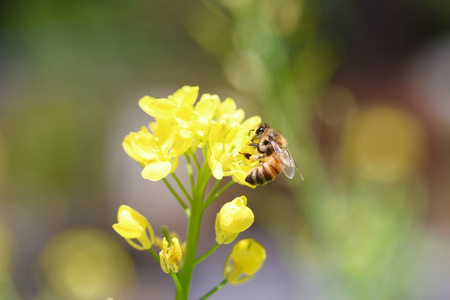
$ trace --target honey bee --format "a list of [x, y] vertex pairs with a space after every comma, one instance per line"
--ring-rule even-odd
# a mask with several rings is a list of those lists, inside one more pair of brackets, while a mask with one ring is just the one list
[[296, 164], [291, 154], [287, 148], [287, 141], [276, 129], [270, 128], [268, 124], [262, 123], [256, 129], [249, 145], [250, 146], [255, 148], [258, 154], [240, 153], [248, 159], [252, 161], [259, 161], [259, 165], [254, 168], [250, 171], [245, 179], [246, 182], [253, 185], [263, 185], [273, 180], [282, 172], [290, 179], [294, 177], [296, 168], [303, 181], [303, 176]]

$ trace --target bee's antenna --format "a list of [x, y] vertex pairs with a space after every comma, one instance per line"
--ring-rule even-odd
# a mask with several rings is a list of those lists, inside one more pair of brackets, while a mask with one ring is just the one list
[[250, 129], [248, 133], [248, 136], [250, 136], [250, 133], [253, 131], [255, 131], [255, 129]]

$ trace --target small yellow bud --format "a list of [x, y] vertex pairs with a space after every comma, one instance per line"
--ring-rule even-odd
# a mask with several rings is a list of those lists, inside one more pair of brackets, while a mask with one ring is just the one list
[[250, 208], [246, 206], [247, 202], [247, 198], [244, 196], [235, 198], [233, 201], [224, 204], [219, 212], [216, 217], [215, 227], [216, 235], [216, 242], [219, 244], [229, 244], [237, 237], [239, 233], [244, 231], [249, 228], [254, 221], [254, 215]]
[[133, 247], [138, 250], [146, 250], [150, 249], [152, 245], [155, 241], [155, 238], [153, 230], [147, 219], [135, 210], [130, 207], [126, 205], [121, 205], [118, 211], [118, 223], [113, 225], [113, 229], [120, 235]]
[[225, 263], [223, 273], [224, 278], [231, 284], [236, 285], [241, 284], [251, 279], [262, 266], [266, 258], [266, 253], [264, 247], [253, 239], [251, 238], [241, 240], [235, 244]]
[[163, 248], [159, 254], [160, 258], [160, 262], [162, 270], [166, 273], [172, 273], [170, 272], [176, 273], [179, 271], [179, 267], [182, 257], [182, 252], [181, 247], [179, 241], [176, 237], [172, 238], [172, 243], [170, 247], [165, 237], [163, 239]]

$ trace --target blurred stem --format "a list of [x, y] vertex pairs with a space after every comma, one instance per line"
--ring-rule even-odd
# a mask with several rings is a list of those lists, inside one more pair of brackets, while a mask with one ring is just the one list
[[147, 250], [150, 252], [150, 253], [155, 259], [158, 263], [160, 263], [160, 259], [158, 254], [151, 248]]
[[[195, 157], [195, 153], [192, 153], [191, 155], [197, 170], [198, 171], [201, 169], [200, 165], [196, 156]], [[205, 158], [206, 160], [206, 155]]]
[[[205, 203], [209, 202], [210, 200], [210, 198], [212, 198], [220, 186], [220, 185], [222, 182], [222, 180], [218, 180], [214, 185], [210, 193], [205, 201]], [[204, 207], [205, 208], [206, 208], [205, 204]]]
[[189, 209], [182, 199], [181, 198], [177, 193], [172, 187], [168, 181], [166, 181], [168, 180], [164, 178], [162, 179], [165, 184], [168, 188], [172, 194], [177, 200], [182, 207], [184, 211], [185, 211], [188, 216], [189, 214]]
[[192, 199], [188, 192], [187, 191], [184, 186], [175, 173], [172, 173], [172, 176], [182, 192], [183, 192], [184, 195], [189, 202], [190, 203], [192, 203]]
[[185, 154], [186, 163], [188, 176], [189, 176], [191, 191], [191, 193], [193, 193], [195, 184], [194, 182], [194, 178], [192, 166], [191, 161], [189, 155]]
[[215, 287], [215, 288], [210, 291], [204, 296], [200, 298], [200, 300], [204, 300], [208, 298], [213, 294], [219, 290], [226, 284], [227, 284], [228, 281], [225, 279], [220, 283]]
[[[203, 209], [206, 209], [212, 202], [223, 194], [234, 182], [232, 179], [231, 181], [226, 184], [221, 190], [214, 194], [214, 188], [213, 190], [203, 205]], [[217, 188], [216, 189], [217, 191]]]
[[211, 175], [210, 169], [207, 163], [204, 163], [198, 174], [197, 183], [193, 192], [191, 211], [188, 221], [188, 225], [186, 241], [186, 248], [183, 266], [178, 277], [183, 288], [181, 291], [177, 289], [176, 296], [176, 300], [184, 300], [188, 299], [190, 285], [194, 268], [200, 227], [203, 211], [203, 206], [202, 204], [206, 187]]
[[201, 256], [194, 261], [194, 264], [197, 264], [204, 260], [206, 258], [216, 250], [220, 245], [221, 244], [216, 243], [214, 246]]
[[176, 274], [177, 273], [170, 272], [170, 274], [174, 282], [176, 287], [176, 292], [177, 290], [176, 294], [181, 293], [179, 294], [183, 294], [183, 287], [180, 282]]
[[163, 234], [163, 237], [165, 237], [167, 241], [170, 241], [170, 237], [169, 233], [168, 228], [167, 226], [163, 226], [162, 225], [161, 230]]

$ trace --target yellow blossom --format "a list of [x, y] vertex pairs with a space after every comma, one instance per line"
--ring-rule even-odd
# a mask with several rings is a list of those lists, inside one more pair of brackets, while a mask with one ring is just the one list
[[159, 252], [160, 259], [160, 263], [162, 270], [166, 273], [172, 273], [170, 272], [176, 273], [179, 271], [179, 267], [182, 257], [182, 250], [178, 238], [174, 237], [170, 246], [165, 237], [164, 236], [162, 243], [164, 248]]
[[183, 105], [191, 106], [192, 107], [196, 100], [198, 95], [198, 87], [185, 86], [180, 89], [176, 91], [173, 95], [168, 96], [168, 98], [161, 98], [157, 99], [149, 96], [142, 97], [139, 102], [139, 106], [148, 114], [158, 120], [165, 119], [173, 119], [173, 111]]
[[146, 127], [142, 127], [139, 132], [132, 132], [126, 136], [123, 142], [123, 147], [127, 154], [138, 162], [143, 167], [142, 174], [142, 178], [156, 181], [166, 177], [166, 176], [175, 171], [178, 165], [178, 156], [186, 151], [189, 146], [189, 142], [181, 137], [175, 132], [171, 130], [166, 121], [161, 121], [160, 123], [151, 123], [152, 135]]
[[251, 138], [249, 134], [249, 130], [256, 128], [261, 121], [260, 117], [255, 116], [247, 120], [241, 125], [234, 123], [230, 123], [223, 121], [213, 124], [209, 136], [209, 146], [207, 155], [207, 159], [213, 175], [216, 179], [220, 180], [225, 176], [232, 176], [234, 181], [251, 187], [255, 187], [246, 182], [245, 178], [250, 170], [256, 166], [258, 162], [252, 162], [240, 153], [250, 153], [254, 151], [249, 145]]
[[151, 248], [153, 243], [155, 242], [155, 238], [153, 230], [147, 219], [135, 210], [130, 207], [126, 205], [121, 205], [118, 211], [118, 223], [113, 225], [113, 229], [120, 235], [133, 247], [138, 250], [147, 250]]
[[175, 124], [173, 128], [176, 131], [183, 137], [187, 139], [190, 139], [193, 147], [203, 147], [208, 136], [209, 130], [212, 123], [215, 111], [218, 104], [212, 99], [203, 96], [202, 99], [194, 106], [182, 105], [173, 111]]
[[239, 233], [244, 231], [249, 228], [254, 221], [254, 215], [252, 211], [247, 205], [247, 199], [244, 195], [236, 198], [230, 202], [225, 203], [219, 212], [216, 217], [215, 227], [216, 235], [216, 242], [219, 244], [228, 244], [232, 242], [237, 237]]
[[245, 114], [243, 110], [241, 109], [237, 109], [236, 105], [233, 99], [229, 98], [228, 98], [224, 100], [226, 101], [221, 102], [218, 107], [217, 110], [217, 118], [218, 120], [222, 120], [228, 122], [232, 124], [241, 124], [244, 120]]
[[235, 244], [225, 263], [223, 271], [223, 276], [230, 284], [237, 285], [245, 282], [252, 278], [262, 266], [266, 258], [266, 252], [263, 246], [251, 238], [241, 240]]

